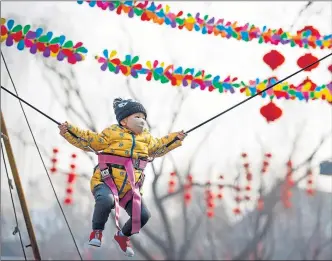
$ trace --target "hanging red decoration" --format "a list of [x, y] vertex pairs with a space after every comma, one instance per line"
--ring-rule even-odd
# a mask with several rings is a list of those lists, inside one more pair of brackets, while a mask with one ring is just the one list
[[318, 30], [312, 26], [305, 26], [304, 28], [298, 31], [297, 30], [297, 34], [300, 34], [307, 31], [310, 31], [312, 36], [316, 36], [314, 37], [319, 38], [321, 36]]
[[68, 176], [67, 183], [71, 184], [72, 182], [73, 184], [76, 178], [76, 174], [73, 172], [69, 173]]
[[260, 212], [261, 211], [264, 209], [264, 200], [260, 197], [257, 202], [257, 208]]
[[73, 193], [74, 191], [73, 186], [76, 180], [77, 175], [75, 174], [76, 165], [74, 162], [77, 157], [77, 155], [73, 153], [71, 156], [72, 161], [69, 166], [70, 170], [67, 177], [67, 184], [66, 193], [65, 204], [69, 205], [73, 203], [73, 197], [72, 199]]
[[170, 175], [168, 183], [168, 192], [169, 194], [174, 193], [175, 189], [176, 182], [175, 179], [176, 174], [175, 172], [171, 172]]
[[266, 153], [265, 156], [265, 158], [262, 165], [261, 173], [263, 176], [266, 172], [267, 173], [268, 168], [270, 164], [269, 165], [269, 161], [272, 155], [270, 154], [272, 153]]
[[265, 54], [263, 57], [263, 61], [273, 70], [274, 70], [283, 64], [285, 60], [284, 56], [279, 52], [276, 50], [271, 50], [270, 52]]
[[260, 112], [261, 114], [267, 121], [269, 123], [276, 120], [282, 116], [282, 110], [271, 101], [266, 105], [261, 107]]
[[328, 70], [332, 73], [332, 64], [328, 66]]
[[237, 207], [233, 209], [233, 213], [236, 215], [240, 215], [241, 213], [241, 211], [239, 207]]
[[68, 187], [66, 190], [67, 195], [68, 194], [72, 194], [73, 192], [73, 188], [72, 187]]
[[73, 201], [71, 197], [66, 197], [64, 201], [65, 204], [67, 205], [71, 205]]
[[[248, 154], [246, 153], [242, 153], [242, 155], [241, 155], [244, 162], [243, 164], [245, 171], [246, 182], [247, 182], [246, 186], [244, 188], [244, 200], [246, 201], [250, 201], [251, 199], [250, 195], [249, 194], [251, 191], [251, 186], [252, 176], [253, 176], [251, 172], [250, 171], [249, 167], [250, 165], [248, 161]], [[246, 155], [245, 156], [245, 157], [242, 156]]]
[[53, 155], [51, 159], [52, 165], [52, 167], [50, 169], [51, 173], [55, 174], [57, 171], [56, 164], [58, 161], [56, 157], [56, 154], [60, 151], [56, 148], [53, 148]]
[[313, 83], [309, 77], [305, 77], [307, 78], [298, 86], [300, 87], [302, 91], [314, 91], [317, 86], [314, 82]]
[[[304, 68], [310, 64], [314, 63], [314, 62], [318, 61], [318, 58], [314, 56], [310, 53], [308, 53], [300, 57], [297, 61], [297, 65], [301, 68], [303, 69]], [[311, 71], [319, 66], [319, 62], [305, 69], [304, 71]]]
[[184, 184], [184, 201], [185, 205], [189, 205], [189, 202], [190, 204], [192, 198], [192, 194], [191, 194], [193, 178], [192, 175], [189, 174], [187, 175], [186, 184]]
[[309, 196], [313, 196], [314, 195], [313, 180], [313, 174], [312, 169], [308, 169], [307, 174], [307, 185], [306, 192]]
[[214, 203], [215, 195], [211, 190], [208, 186], [205, 192], [205, 197], [207, 209], [207, 214], [208, 218], [210, 218], [214, 217], [214, 211], [215, 205]]

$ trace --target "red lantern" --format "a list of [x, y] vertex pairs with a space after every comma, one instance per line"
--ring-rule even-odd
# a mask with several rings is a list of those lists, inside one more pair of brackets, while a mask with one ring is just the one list
[[[297, 65], [302, 69], [311, 64], [319, 60], [318, 59], [318, 58], [314, 56], [310, 53], [308, 53], [300, 57], [297, 61]], [[319, 66], [319, 62], [305, 69], [304, 71], [311, 71]]]
[[260, 198], [257, 203], [257, 209], [260, 211], [264, 209], [264, 202], [262, 198]]
[[208, 210], [207, 214], [208, 218], [213, 218], [214, 216], [214, 211], [212, 210]]
[[275, 50], [271, 50], [270, 52], [265, 54], [263, 57], [263, 61], [273, 70], [274, 70], [283, 64], [285, 60], [284, 56], [279, 52]]
[[313, 196], [314, 194], [314, 190], [312, 188], [308, 188], [306, 191], [306, 192], [309, 196]]
[[249, 181], [251, 181], [253, 176], [251, 173], [247, 173], [246, 175], [246, 179]]
[[72, 198], [70, 197], [66, 197], [64, 201], [65, 204], [68, 205], [72, 204]]
[[235, 199], [236, 202], [239, 203], [242, 201], [242, 200], [240, 196], [236, 196]]
[[191, 194], [188, 192], [187, 191], [184, 195], [185, 201], [187, 202], [191, 200]]
[[58, 170], [54, 167], [53, 167], [49, 170], [53, 173], [54, 173]]
[[210, 208], [214, 208], [215, 206], [214, 202], [213, 201], [209, 201], [208, 204], [209, 209]]
[[72, 172], [68, 174], [68, 180], [67, 181], [69, 184], [74, 183], [76, 176], [76, 174]]
[[328, 66], [328, 70], [332, 73], [332, 64]]
[[241, 211], [239, 207], [237, 207], [233, 209], [233, 213], [236, 215], [240, 215], [241, 213]]
[[175, 190], [174, 187], [169, 187], [168, 190], [169, 195], [170, 194], [174, 193]]
[[271, 153], [267, 153], [264, 155], [268, 158], [271, 158], [272, 156], [272, 154]]
[[171, 179], [173, 180], [169, 180], [169, 186], [171, 187], [175, 186], [175, 180]]
[[271, 101], [266, 105], [261, 107], [260, 112], [261, 114], [267, 121], [269, 123], [276, 120], [282, 116], [282, 110]]

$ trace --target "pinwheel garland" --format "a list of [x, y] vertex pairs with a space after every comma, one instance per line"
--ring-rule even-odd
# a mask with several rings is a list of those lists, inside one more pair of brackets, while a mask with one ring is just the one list
[[63, 61], [65, 58], [71, 64], [84, 60], [87, 49], [83, 46], [82, 42], [79, 42], [74, 45], [71, 40], [66, 41], [64, 34], [58, 37], [53, 37], [53, 32], [47, 32], [45, 35], [42, 28], [39, 28], [34, 31], [29, 29], [32, 27], [28, 25], [23, 26], [19, 24], [15, 25], [15, 21], [11, 19], [6, 22], [7, 19], [1, 18], [1, 43], [5, 41], [6, 46], [10, 47], [14, 45], [14, 43], [17, 44], [17, 49], [21, 51], [25, 49], [25, 48], [29, 49], [31, 54], [42, 53], [45, 58], [52, 57], [56, 57], [58, 61]]
[[[216, 89], [221, 93], [227, 92], [232, 93], [239, 91], [247, 96], [252, 96], [279, 81], [275, 76], [264, 80], [259, 79], [251, 80], [247, 83], [240, 81], [235, 77], [226, 76], [223, 81], [220, 75], [214, 76], [207, 74], [204, 70], [197, 71], [193, 68], [184, 68], [181, 66], [177, 68], [173, 65], [166, 66], [164, 63], [156, 60], [154, 62], [146, 61], [146, 67], [139, 63], [139, 57], [127, 54], [122, 62], [116, 55], [117, 53], [114, 49], [113, 51], [103, 50], [103, 57], [97, 56], [95, 58], [101, 65], [101, 70], [108, 70], [116, 74], [120, 72], [127, 77], [137, 78], [141, 75], [145, 76], [147, 81], [155, 80], [164, 84], [169, 82], [174, 86], [189, 86], [194, 89], [197, 88], [204, 90], [214, 91]], [[269, 97], [270, 99], [275, 98], [279, 99], [282, 98], [294, 100], [295, 99], [306, 101], [320, 99], [332, 103], [332, 82], [318, 86], [308, 79], [297, 86], [283, 82], [268, 90], [260, 94], [264, 98]]]
[[114, 12], [119, 15], [123, 13], [128, 14], [129, 19], [135, 16], [140, 17], [141, 21], [149, 21], [161, 25], [166, 24], [172, 28], [185, 29], [189, 31], [200, 31], [203, 35], [212, 34], [228, 39], [232, 38], [248, 42], [258, 38], [258, 43], [269, 43], [275, 45], [283, 45], [290, 44], [292, 47], [297, 46], [303, 48], [309, 48], [332, 49], [332, 35], [321, 35], [316, 28], [314, 32], [309, 28], [305, 28], [292, 35], [290, 32], [286, 32], [282, 29], [271, 29], [264, 26], [260, 28], [252, 24], [247, 23], [243, 26], [239, 25], [237, 21], [233, 22], [225, 22], [224, 19], [219, 19], [198, 13], [194, 16], [189, 13], [185, 16], [183, 10], [177, 13], [172, 13], [168, 5], [157, 4], [151, 1], [102, 1], [78, 0], [77, 4], [88, 3], [90, 7], [97, 7], [103, 10], [108, 10]]

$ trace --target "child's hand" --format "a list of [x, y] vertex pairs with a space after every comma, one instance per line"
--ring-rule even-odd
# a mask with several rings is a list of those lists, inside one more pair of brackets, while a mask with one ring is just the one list
[[182, 141], [183, 141], [187, 135], [183, 130], [179, 132], [178, 131], [177, 138]]
[[60, 135], [64, 137], [65, 134], [68, 130], [68, 124], [66, 121], [64, 124], [63, 122], [60, 126], [59, 124], [58, 127], [60, 130]]

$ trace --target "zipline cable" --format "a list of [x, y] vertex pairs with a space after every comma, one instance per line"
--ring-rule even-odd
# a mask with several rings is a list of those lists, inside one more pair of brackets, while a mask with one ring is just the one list
[[21, 232], [19, 228], [18, 220], [17, 215], [15, 203], [13, 197], [12, 191], [13, 187], [10, 179], [9, 176], [7, 165], [5, 159], [2, 143], [1, 144], [1, 151], [4, 164], [5, 170], [7, 177], [8, 184], [10, 193], [11, 200], [15, 218], [16, 226], [14, 231], [13, 234], [14, 236], [17, 232], [19, 235], [19, 237], [23, 254], [24, 255], [24, 259], [27, 260], [26, 254], [22, 238]]
[[[31, 134], [36, 147], [43, 165], [49, 180], [51, 186], [55, 196], [58, 204], [62, 213], [74, 243], [79, 256], [82, 261], [83, 259], [70, 226], [63, 209], [54, 187], [53, 183], [47, 170], [47, 168], [42, 156], [38, 145], [36, 141], [29, 122], [27, 118], [26, 114], [22, 105], [21, 99], [18, 97], [18, 93], [14, 82], [4, 56], [3, 57], [3, 53], [1, 53], [2, 58], [9, 77], [14, 88], [16, 93], [15, 97], [19, 99], [20, 105], [26, 121]], [[59, 123], [39, 110], [32, 106], [33, 108], [51, 120], [59, 125], [61, 125]], [[6, 89], [4, 88], [1, 86], [2, 89]], [[8, 90], [5, 91], [9, 92]]]

